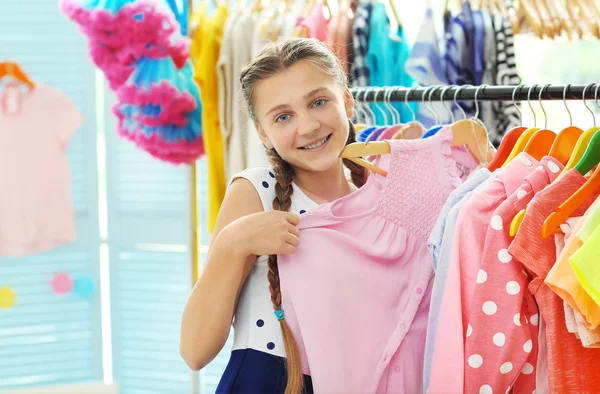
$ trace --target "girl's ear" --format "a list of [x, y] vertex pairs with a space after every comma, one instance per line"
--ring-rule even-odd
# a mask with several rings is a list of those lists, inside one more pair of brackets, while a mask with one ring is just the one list
[[345, 106], [346, 114], [349, 119], [352, 118], [354, 110], [354, 103], [355, 105], [354, 99], [349, 89], [347, 87], [344, 92], [344, 102]]
[[259, 136], [259, 137], [263, 143], [264, 146], [268, 149], [273, 149], [273, 145], [266, 134], [263, 129], [258, 122], [255, 122], [255, 127]]

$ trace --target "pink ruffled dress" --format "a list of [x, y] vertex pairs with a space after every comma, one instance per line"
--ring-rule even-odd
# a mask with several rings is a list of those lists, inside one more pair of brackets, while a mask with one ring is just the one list
[[450, 192], [461, 184], [466, 163], [458, 164], [450, 144], [453, 139], [451, 129], [445, 128], [429, 139], [390, 141], [391, 154], [380, 157], [377, 164], [388, 171], [387, 177], [372, 175], [364, 186], [353, 194], [303, 214], [299, 225], [301, 243], [292, 256], [278, 256], [283, 306], [286, 318], [300, 347], [303, 371], [312, 377], [314, 391], [321, 393], [421, 393], [423, 384], [423, 359], [433, 274], [431, 256], [427, 248], [427, 239]]

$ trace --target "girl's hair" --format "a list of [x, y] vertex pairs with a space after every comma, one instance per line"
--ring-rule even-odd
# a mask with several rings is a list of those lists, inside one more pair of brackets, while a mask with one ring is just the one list
[[[257, 83], [289, 68], [299, 61], [304, 60], [309, 62], [320, 70], [331, 76], [343, 89], [347, 89], [347, 78], [338, 60], [322, 43], [315, 39], [299, 38], [292, 38], [266, 45], [254, 60], [243, 69], [240, 77], [242, 92], [251, 118], [255, 121], [254, 102], [253, 94]], [[289, 211], [293, 189], [292, 185], [294, 173], [292, 166], [281, 158], [274, 148], [266, 151], [273, 168], [276, 179], [275, 191], [276, 196], [272, 204], [273, 210]], [[299, 350], [291, 329], [283, 318], [280, 322], [287, 359], [287, 383], [285, 394], [297, 394], [303, 391], [303, 376]], [[281, 297], [280, 282], [277, 259], [277, 255], [270, 255], [268, 261], [268, 277], [272, 303], [275, 310], [281, 309], [282, 302]], [[350, 170], [352, 182], [359, 188], [365, 183], [366, 174], [364, 168], [347, 159], [343, 159], [344, 165]], [[355, 131], [349, 119], [349, 132], [347, 143], [355, 142]]]

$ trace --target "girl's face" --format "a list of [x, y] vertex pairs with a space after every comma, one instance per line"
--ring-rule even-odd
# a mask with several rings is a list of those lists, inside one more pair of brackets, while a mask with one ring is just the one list
[[350, 92], [342, 87], [330, 76], [303, 59], [284, 71], [276, 74], [258, 83], [254, 92], [256, 125], [260, 138], [268, 149], [275, 149], [283, 159], [294, 167], [308, 171], [324, 171], [329, 169], [339, 160], [339, 156], [347, 141], [349, 129], [348, 120], [352, 115], [354, 103]]

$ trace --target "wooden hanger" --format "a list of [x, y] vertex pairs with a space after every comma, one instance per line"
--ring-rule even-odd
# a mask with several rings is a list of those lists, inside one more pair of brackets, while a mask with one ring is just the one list
[[[489, 162], [492, 156], [491, 149], [489, 149], [489, 138], [486, 129], [477, 123], [467, 119], [456, 122], [451, 127], [453, 136], [453, 140], [450, 146], [465, 146], [473, 156], [477, 159], [478, 163]], [[346, 145], [340, 154], [340, 158], [346, 158], [376, 173], [386, 176], [387, 172], [361, 157], [378, 156], [390, 153], [391, 149], [388, 141], [373, 141], [368, 143], [357, 142]]]
[[22, 83], [32, 89], [35, 87], [35, 84], [21, 68], [16, 62], [6, 61], [0, 63], [0, 79], [6, 77], [11, 76], [15, 78]]
[[398, 31], [402, 25], [402, 23], [393, 0], [385, 0], [384, 2], [386, 9], [386, 14], [388, 18], [389, 24], [389, 33], [388, 38], [396, 42], [401, 42], [401, 40], [398, 36]]

